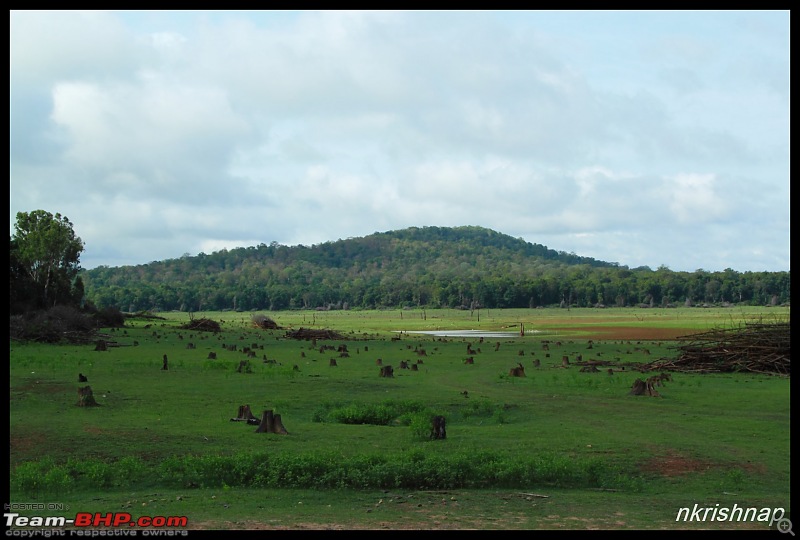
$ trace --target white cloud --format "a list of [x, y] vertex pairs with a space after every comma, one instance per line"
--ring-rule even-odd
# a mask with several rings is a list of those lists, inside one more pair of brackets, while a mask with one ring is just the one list
[[727, 211], [725, 201], [717, 194], [715, 174], [704, 174], [690, 173], [688, 174], [680, 174], [666, 180], [665, 186], [667, 190], [667, 200], [671, 211], [679, 224], [696, 224], [714, 220], [725, 215]]
[[245, 242], [315, 243], [411, 226], [478, 224], [555, 249], [635, 266], [667, 264], [672, 269], [788, 269], [789, 111], [788, 13], [769, 12], [599, 12], [338, 11], [82, 12], [11, 12], [11, 224], [17, 212], [40, 208], [68, 215], [87, 244], [83, 265], [143, 263]]

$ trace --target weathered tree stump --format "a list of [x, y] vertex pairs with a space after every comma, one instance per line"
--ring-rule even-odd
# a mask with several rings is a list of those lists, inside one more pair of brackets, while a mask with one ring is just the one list
[[509, 374], [509, 376], [514, 377], [525, 377], [524, 366], [523, 368], [522, 364], [518, 364], [518, 366], [510, 369]]
[[338, 366], [337, 362], [335, 358], [331, 358], [329, 362], [330, 367], [336, 367]]
[[88, 382], [88, 378], [84, 375], [81, 373], [79, 373], [78, 380], [78, 382]]
[[474, 364], [474, 357], [467, 357], [465, 360], [464, 364]]
[[569, 367], [570, 364], [568, 356], [562, 356], [562, 367]]
[[409, 366], [408, 361], [401, 361], [399, 365], [399, 368], [402, 369], [409, 369]]
[[168, 359], [166, 354], [164, 354], [163, 357], [163, 361], [162, 370], [168, 370]]
[[412, 372], [413, 371], [418, 371], [418, 364], [412, 364], [410, 368]]
[[99, 406], [99, 404], [95, 401], [91, 387], [87, 385], [87, 386], [78, 388], [78, 401], [76, 404], [77, 406], [82, 407]]
[[652, 382], [647, 382], [637, 378], [633, 384], [629, 395], [646, 395], [654, 397], [660, 397], [660, 395], [655, 389]]
[[255, 433], [266, 433], [289, 434], [283, 425], [279, 414], [273, 414], [273, 410], [265, 410], [262, 415], [262, 418], [258, 427]]
[[536, 367], [540, 367], [540, 360], [538, 358], [533, 360], [533, 366]]
[[252, 368], [251, 364], [249, 360], [241, 360], [238, 367], [236, 372], [243, 373], [252, 373]]
[[209, 352], [208, 355], [207, 359], [216, 359], [217, 357], [216, 352]]
[[430, 435], [430, 439], [446, 439], [446, 422], [445, 417], [437, 415], [432, 418], [432, 426]]
[[389, 365], [381, 367], [380, 372], [380, 377], [385, 377], [392, 378], [393, 376], [393, 369], [391, 365]]
[[249, 405], [240, 405], [236, 417], [229, 420], [234, 421], [242, 421], [252, 425], [260, 425], [259, 419], [253, 415], [251, 409]]
[[96, 343], [95, 351], [106, 351], [108, 350], [107, 343], [103, 340], [98, 340]]

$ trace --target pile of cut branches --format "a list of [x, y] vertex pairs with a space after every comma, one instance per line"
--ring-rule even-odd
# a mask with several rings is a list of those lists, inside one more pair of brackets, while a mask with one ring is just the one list
[[737, 328], [717, 329], [706, 332], [679, 337], [678, 341], [683, 343], [676, 347], [680, 352], [676, 359], [662, 358], [647, 365], [649, 371], [669, 371], [695, 373], [747, 372], [790, 376], [790, 322], [757, 323], [745, 323]]
[[298, 330], [291, 331], [287, 331], [286, 336], [287, 338], [307, 340], [313, 340], [317, 339], [322, 340], [342, 340], [346, 338], [343, 335], [331, 330], [321, 329], [312, 329], [300, 327]]
[[179, 328], [186, 330], [202, 331], [219, 332], [221, 328], [219, 323], [210, 319], [205, 318], [193, 319]]
[[256, 327], [263, 329], [280, 329], [280, 327], [274, 320], [267, 316], [262, 314], [255, 314], [251, 316], [251, 320]]

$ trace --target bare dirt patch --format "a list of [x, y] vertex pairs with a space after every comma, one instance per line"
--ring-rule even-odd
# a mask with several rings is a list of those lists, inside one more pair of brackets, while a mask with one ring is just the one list
[[708, 460], [702, 460], [686, 456], [674, 451], [668, 452], [670, 453], [655, 456], [646, 462], [641, 467], [642, 471], [658, 475], [664, 477], [676, 477], [705, 472], [714, 469], [722, 469], [734, 467], [743, 469], [751, 473], [765, 473], [767, 469], [762, 465], [749, 462], [739, 462], [735, 464], [715, 462]]
[[707, 471], [716, 465], [709, 461], [690, 458], [673, 452], [667, 455], [655, 456], [643, 464], [641, 468], [645, 472], [656, 474], [660, 476], [669, 477], [683, 476], [688, 474]]

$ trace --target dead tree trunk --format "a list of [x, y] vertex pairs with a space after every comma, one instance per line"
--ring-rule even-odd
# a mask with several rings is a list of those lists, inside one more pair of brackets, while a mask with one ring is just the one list
[[288, 434], [288, 433], [281, 421], [281, 416], [278, 414], [273, 414], [273, 410], [264, 410], [261, 421], [255, 433], [265, 433]]
[[162, 370], [168, 370], [168, 359], [166, 354], [164, 354], [163, 357], [163, 361]]
[[78, 402], [75, 404], [80, 407], [98, 406], [99, 404], [95, 401], [91, 387], [87, 385], [87, 386], [78, 388]]

